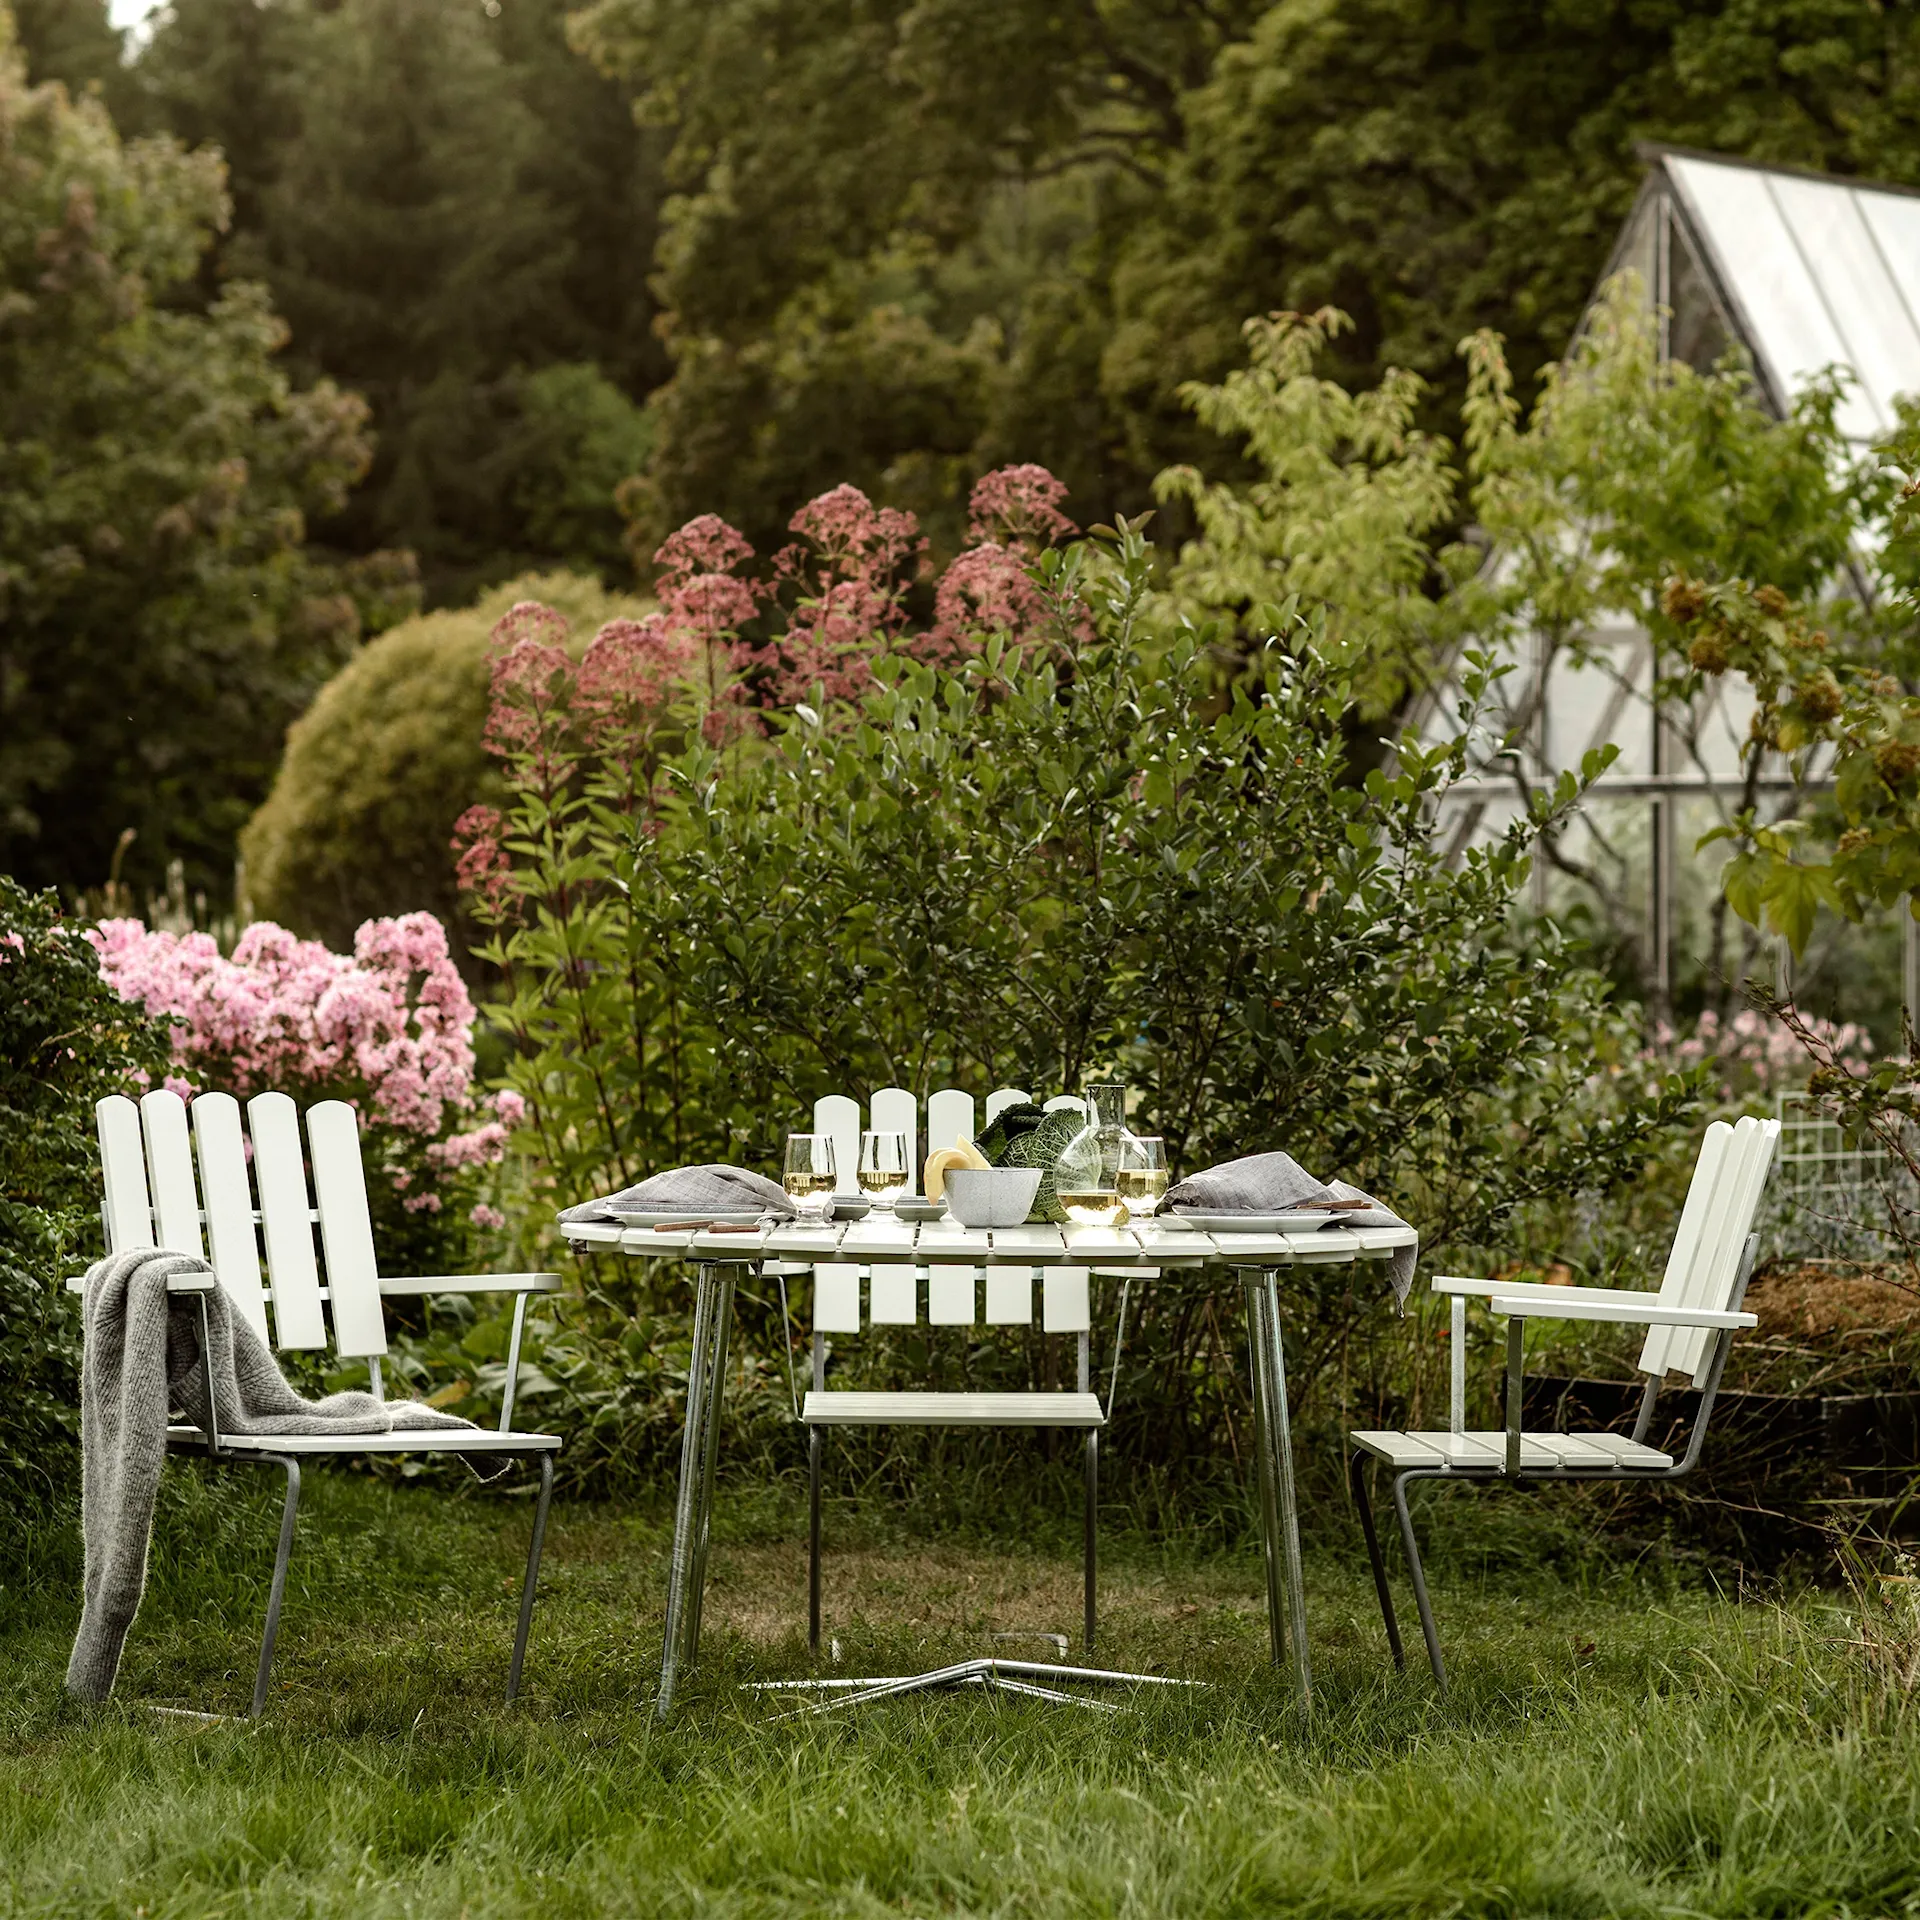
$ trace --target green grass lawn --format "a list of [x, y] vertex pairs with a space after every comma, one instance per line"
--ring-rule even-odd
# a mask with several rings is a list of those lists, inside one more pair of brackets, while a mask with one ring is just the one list
[[[315, 1474], [296, 1554], [273, 1706], [262, 1724], [165, 1720], [141, 1701], [240, 1707], [247, 1693], [273, 1534], [267, 1484], [170, 1468], [149, 1591], [111, 1707], [81, 1711], [59, 1692], [74, 1610], [75, 1556], [56, 1534], [0, 1581], [0, 1913], [123, 1916], [634, 1914], [1888, 1915], [1920, 1908], [1920, 1756], [1888, 1622], [1863, 1631], [1835, 1595], [1738, 1602], [1641, 1562], [1570, 1550], [1553, 1501], [1455, 1499], [1439, 1525], [1432, 1571], [1457, 1694], [1443, 1707], [1424, 1673], [1390, 1674], [1361, 1559], [1329, 1545], [1309, 1563], [1319, 1698], [1303, 1716], [1267, 1664], [1255, 1558], [1171, 1549], [1125, 1534], [1108, 1544], [1103, 1656], [1200, 1676], [1213, 1684], [1115, 1717], [981, 1697], [923, 1697], [825, 1717], [788, 1718], [736, 1681], [804, 1672], [804, 1561], [796, 1512], [737, 1496], [722, 1503], [702, 1667], [668, 1727], [651, 1715], [664, 1575], [664, 1514], [557, 1508], [522, 1707], [500, 1710], [527, 1506]], [[882, 1537], [847, 1522], [828, 1566], [829, 1615], [852, 1671], [884, 1671], [982, 1651], [986, 1631], [1072, 1627], [1078, 1574], [1070, 1552]]]

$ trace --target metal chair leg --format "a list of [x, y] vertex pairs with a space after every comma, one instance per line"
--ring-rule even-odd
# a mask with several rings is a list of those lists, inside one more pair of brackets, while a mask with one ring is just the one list
[[1349, 1462], [1349, 1478], [1370, 1560], [1376, 1590], [1393, 1662], [1397, 1671], [1405, 1671], [1404, 1651], [1366, 1483], [1367, 1454], [1356, 1449]]
[[809, 1561], [808, 1578], [809, 1608], [809, 1653], [818, 1655], [821, 1636], [821, 1522], [823, 1431], [816, 1426], [809, 1429]]
[[1444, 1700], [1449, 1689], [1421, 1561], [1410, 1517], [1405, 1490], [1408, 1481], [1417, 1478], [1436, 1478], [1436, 1474], [1414, 1470], [1398, 1474], [1393, 1481], [1393, 1497], [1425, 1644], [1437, 1687]]
[[258, 1718], [266, 1706], [273, 1657], [282, 1612], [299, 1499], [301, 1478], [298, 1460], [290, 1456], [274, 1456], [274, 1463], [284, 1467], [287, 1484], [275, 1564], [271, 1582], [267, 1612], [249, 1718]]
[[553, 1485], [553, 1459], [551, 1453], [541, 1453], [540, 1458], [541, 1483], [536, 1507], [522, 1596], [505, 1697], [507, 1706], [513, 1705], [519, 1690], [535, 1601], [536, 1588]]
[[1086, 1653], [1090, 1658], [1095, 1650], [1096, 1632], [1098, 1466], [1098, 1429], [1088, 1429], [1085, 1442], [1084, 1502], [1084, 1632]]

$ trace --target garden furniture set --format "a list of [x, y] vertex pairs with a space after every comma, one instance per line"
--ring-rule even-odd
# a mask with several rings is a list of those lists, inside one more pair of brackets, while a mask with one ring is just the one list
[[[663, 1717], [698, 1649], [734, 1294], [743, 1275], [773, 1279], [786, 1314], [788, 1282], [810, 1282], [810, 1388], [789, 1384], [809, 1442], [809, 1642], [820, 1644], [821, 1498], [826, 1432], [837, 1425], [1053, 1429], [1081, 1434], [1084, 1453], [1085, 1651], [1095, 1649], [1099, 1433], [1113, 1415], [1131, 1289], [1176, 1277], [1225, 1281], [1246, 1309], [1270, 1643], [1303, 1704], [1312, 1691], [1279, 1288], [1290, 1267], [1390, 1260], [1408, 1278], [1418, 1236], [1408, 1224], [1342, 1224], [1150, 1218], [1113, 1226], [966, 1227], [911, 1201], [892, 1213], [825, 1221], [565, 1218], [561, 1229], [574, 1251], [682, 1261], [694, 1269], [693, 1327], [658, 1702]], [[166, 1449], [284, 1471], [288, 1488], [250, 1711], [264, 1709], [287, 1575], [304, 1457], [420, 1451], [539, 1463], [540, 1484], [505, 1695], [516, 1697], [524, 1662], [559, 1438], [512, 1427], [527, 1298], [561, 1286], [555, 1273], [389, 1279], [378, 1274], [354, 1111], [339, 1101], [308, 1109], [304, 1163], [295, 1103], [271, 1092], [246, 1103], [252, 1169], [236, 1100], [158, 1091], [98, 1103], [109, 1255], [163, 1247], [186, 1257], [164, 1282], [197, 1315], [205, 1423], [168, 1428]], [[1357, 1431], [1351, 1474], [1393, 1659], [1405, 1662], [1364, 1476], [1369, 1460], [1386, 1464], [1429, 1659], [1442, 1692], [1447, 1680], [1405, 1495], [1413, 1480], [1674, 1479], [1696, 1463], [1734, 1329], [1755, 1324], [1741, 1303], [1758, 1247], [1751, 1228], [1779, 1132], [1777, 1121], [1709, 1127], [1659, 1294], [1440, 1276], [1434, 1287], [1452, 1296], [1453, 1394], [1447, 1433]], [[365, 1363], [374, 1401], [384, 1399], [385, 1298], [465, 1293], [516, 1295], [499, 1428], [273, 1436], [221, 1429], [213, 1356], [228, 1337], [273, 1342], [280, 1349], [325, 1349], [330, 1312], [334, 1355]], [[828, 1379], [830, 1341], [876, 1326], [1032, 1327], [1037, 1303], [1041, 1333], [1074, 1341], [1074, 1387], [1013, 1393], [835, 1390]], [[1524, 1327], [1533, 1318], [1646, 1324], [1644, 1398], [1633, 1436], [1522, 1431], [1519, 1394]], [[1508, 1322], [1508, 1428], [1496, 1434], [1464, 1430], [1464, 1308], [1471, 1294]], [[940, 1684], [991, 1684], [1060, 1699], [1041, 1679], [1160, 1679], [1038, 1663], [976, 1659], [931, 1673], [861, 1683], [815, 1682], [841, 1702]], [[911, 1092], [888, 1088], [872, 1098], [871, 1124], [923, 1140], [973, 1137], [972, 1096], [943, 1089], [921, 1109]], [[1661, 1381], [1672, 1367], [1691, 1371], [1702, 1396], [1689, 1447], [1678, 1462], [1645, 1441]], [[1097, 1389], [1092, 1312], [1094, 1279], [1119, 1281], [1106, 1402]], [[852, 1139], [862, 1122], [856, 1102], [834, 1095], [816, 1106], [815, 1132]], [[986, 1119], [1028, 1096], [1003, 1088], [986, 1101]], [[844, 1199], [855, 1199], [852, 1152], [839, 1153]]]

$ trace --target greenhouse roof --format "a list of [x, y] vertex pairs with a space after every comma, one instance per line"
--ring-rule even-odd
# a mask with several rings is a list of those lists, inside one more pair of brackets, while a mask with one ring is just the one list
[[1672, 315], [1670, 352], [1699, 364], [1712, 360], [1731, 337], [1748, 347], [1769, 400], [1780, 411], [1810, 379], [1829, 366], [1847, 367], [1856, 378], [1838, 411], [1842, 432], [1859, 443], [1879, 439], [1895, 425], [1894, 397], [1920, 394], [1920, 195], [1909, 190], [1770, 168], [1682, 150], [1659, 149], [1646, 189], [1616, 252], [1613, 270], [1636, 265]]

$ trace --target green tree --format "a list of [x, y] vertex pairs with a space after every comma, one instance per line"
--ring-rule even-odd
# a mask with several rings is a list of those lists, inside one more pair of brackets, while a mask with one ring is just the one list
[[1670, 7], [1576, 0], [1544, 8], [1517, 0], [1300, 0], [1033, 8], [1011, 0], [854, 6], [845, 0], [597, 0], [581, 18], [584, 39], [676, 136], [660, 273], [675, 360], [644, 508], [653, 534], [700, 510], [720, 510], [764, 540], [778, 505], [846, 476], [923, 514], [965, 474], [1009, 459], [1041, 459], [1070, 480], [1083, 521], [1144, 504], [1153, 474], [1204, 447], [1177, 387], [1233, 368], [1244, 315], [1337, 306], [1355, 320], [1330, 369], [1348, 389], [1374, 385], [1395, 365], [1429, 381], [1420, 424], [1448, 420], [1466, 390], [1454, 346], [1476, 328], [1500, 328], [1520, 390], [1563, 351], [1642, 177], [1637, 143], [1662, 139], [1841, 172], [1920, 182], [1919, 17], [1844, 0], [1708, 0]]
[[24, 82], [9, 17], [0, 9], [0, 659], [0, 865], [39, 883], [97, 884], [123, 828], [138, 832], [129, 874], [157, 884], [170, 857], [183, 858], [195, 883], [220, 891], [230, 880], [233, 836], [266, 787], [285, 725], [356, 642], [363, 623], [352, 580], [318, 564], [305, 544], [308, 516], [337, 511], [369, 458], [364, 405], [326, 382], [297, 392], [277, 358], [285, 330], [259, 286], [236, 281], [205, 311], [182, 298], [227, 210], [217, 155], [186, 155], [170, 142], [122, 142], [101, 106]]
[[214, 271], [261, 277], [290, 321], [297, 363], [366, 394], [380, 443], [372, 476], [322, 533], [351, 552], [400, 545], [418, 553], [434, 602], [461, 604], [477, 587], [537, 560], [618, 569], [625, 563], [614, 489], [646, 455], [647, 429], [636, 404], [664, 369], [646, 278], [654, 239], [657, 169], [622, 91], [565, 44], [561, 0], [520, 0], [490, 9], [453, 0], [347, 0], [337, 8], [298, 0], [177, 0], [136, 69], [149, 124], [223, 149], [234, 171], [235, 224]]

